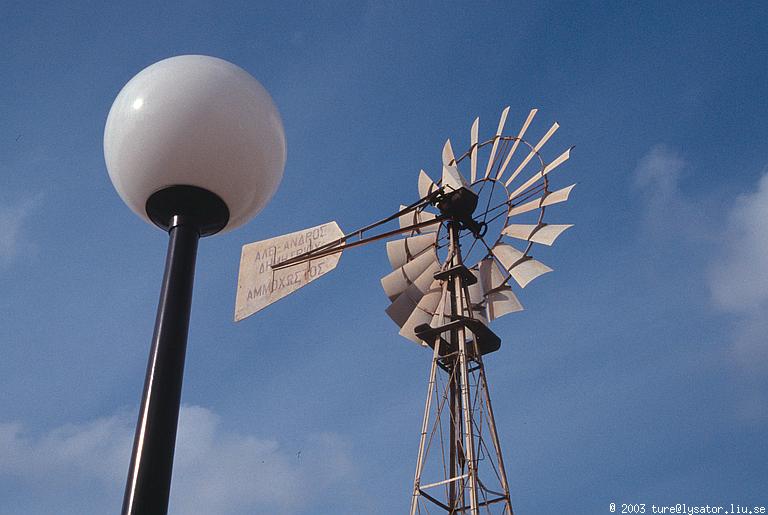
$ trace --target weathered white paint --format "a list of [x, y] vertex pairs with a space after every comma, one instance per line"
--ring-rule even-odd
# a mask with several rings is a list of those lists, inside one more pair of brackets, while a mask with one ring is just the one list
[[235, 309], [235, 321], [240, 321], [295, 291], [334, 269], [337, 265], [341, 255], [341, 249], [336, 253], [303, 262], [275, 271], [272, 266], [343, 237], [344, 235], [337, 223], [333, 221], [325, 224], [269, 239], [244, 245], [241, 254]]

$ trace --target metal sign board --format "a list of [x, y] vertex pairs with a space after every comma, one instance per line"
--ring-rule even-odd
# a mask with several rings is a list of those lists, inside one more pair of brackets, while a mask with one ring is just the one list
[[297, 256], [343, 237], [343, 233], [336, 222], [332, 222], [265, 240], [244, 245], [241, 254], [235, 309], [235, 321], [240, 321], [295, 291], [334, 269], [340, 258], [342, 251], [275, 270], [272, 267], [292, 257]]

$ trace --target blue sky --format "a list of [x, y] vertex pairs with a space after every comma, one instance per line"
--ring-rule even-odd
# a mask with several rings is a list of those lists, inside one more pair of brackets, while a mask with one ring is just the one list
[[556, 269], [519, 293], [526, 311], [500, 319], [493, 327], [504, 343], [486, 362], [516, 513], [607, 513], [609, 503], [765, 504], [768, 478], [768, 141], [764, 124], [768, 110], [768, 9], [760, 3], [471, 3], [305, 3], [201, 2], [126, 3], [5, 1], [0, 6], [0, 392], [0, 515], [115, 513], [120, 505], [168, 238], [139, 220], [119, 199], [107, 177], [102, 150], [103, 126], [113, 98], [134, 73], [165, 57], [196, 52], [228, 59], [252, 73], [270, 91], [283, 117], [289, 151], [284, 179], [272, 202], [255, 220], [236, 231], [200, 242], [171, 508], [172, 514], [313, 514], [404, 513], [409, 503], [430, 355], [396, 334], [378, 278], [390, 271], [382, 243], [345, 253], [337, 271], [243, 322], [232, 323], [237, 269], [241, 245], [335, 219], [347, 231], [389, 214], [401, 203], [417, 199], [416, 180], [420, 167], [436, 176], [445, 137], [464, 150], [474, 116], [480, 116], [481, 138], [488, 138], [507, 104], [512, 128], [537, 106], [537, 135], [556, 119], [562, 127], [545, 148], [546, 159], [575, 144], [571, 160], [558, 171], [557, 184], [579, 183], [568, 204], [556, 211], [561, 223], [576, 223], [541, 259]]

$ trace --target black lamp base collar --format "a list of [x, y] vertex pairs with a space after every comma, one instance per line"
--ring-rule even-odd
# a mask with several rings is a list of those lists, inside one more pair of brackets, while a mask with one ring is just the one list
[[146, 202], [146, 211], [149, 218], [159, 227], [167, 231], [172, 227], [181, 223], [195, 225], [201, 237], [211, 235], [220, 231], [227, 225], [230, 215], [227, 205], [219, 196], [208, 190], [199, 187], [186, 185], [176, 185], [164, 188], [152, 194]]

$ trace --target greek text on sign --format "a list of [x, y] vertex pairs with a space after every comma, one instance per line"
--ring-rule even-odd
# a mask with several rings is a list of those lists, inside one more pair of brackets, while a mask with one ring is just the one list
[[240, 321], [334, 269], [340, 260], [341, 251], [276, 270], [272, 266], [341, 238], [343, 234], [337, 223], [333, 221], [325, 224], [273, 238], [244, 245], [241, 254], [235, 310], [235, 321]]

